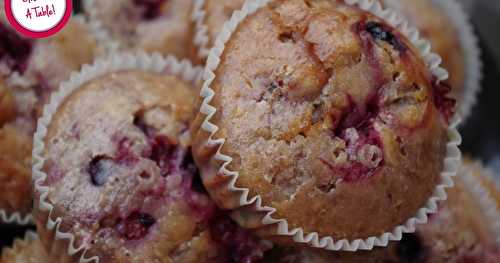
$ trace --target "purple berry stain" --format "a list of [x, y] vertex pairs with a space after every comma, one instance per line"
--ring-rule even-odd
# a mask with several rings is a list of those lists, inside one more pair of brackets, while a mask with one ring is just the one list
[[155, 218], [149, 214], [140, 212], [133, 212], [124, 220], [118, 225], [118, 230], [126, 240], [137, 240], [142, 238], [148, 234], [149, 228], [155, 224], [156, 222]]
[[151, 154], [149, 158], [155, 162], [159, 167], [161, 172], [161, 176], [165, 177], [175, 169], [175, 165], [172, 161], [176, 159], [177, 152], [177, 148], [175, 144], [171, 142], [169, 138], [165, 136], [156, 136], [151, 143]]
[[137, 6], [145, 8], [144, 9], [143, 14], [143, 18], [147, 20], [149, 20], [153, 19], [157, 17], [161, 14], [161, 9], [162, 5], [168, 0], [134, 0], [134, 4]]
[[376, 22], [370, 21], [365, 24], [365, 29], [374, 39], [384, 41], [388, 43], [394, 47], [397, 51], [402, 52], [406, 51], [408, 49], [407, 48], [403, 42], [393, 33], [392, 34], [392, 30], [389, 26]]
[[447, 122], [452, 118], [455, 112], [456, 100], [448, 97], [448, 96], [452, 88], [448, 84], [443, 82], [439, 82], [435, 79], [432, 80], [433, 92], [433, 100], [436, 107], [442, 114]]
[[132, 141], [128, 138], [123, 138], [119, 141], [116, 156], [116, 161], [122, 164], [129, 166], [135, 164], [138, 160], [139, 162], [139, 157], [132, 151], [133, 141]]
[[[334, 124], [333, 131], [334, 135], [340, 137], [347, 143], [347, 147], [357, 153], [363, 146], [372, 145], [381, 150], [383, 146], [379, 135], [373, 126], [373, 122], [378, 115], [380, 110], [379, 103], [379, 95], [377, 91], [368, 96], [365, 103], [359, 105], [354, 102], [350, 96], [348, 96], [349, 104], [346, 108], [341, 111], [331, 115], [332, 121]], [[357, 182], [364, 179], [369, 178], [375, 174], [383, 164], [383, 156], [374, 156], [375, 160], [372, 161], [380, 160], [375, 167], [369, 167], [357, 160], [345, 165], [334, 165], [324, 159], [320, 159], [320, 162], [327, 166], [335, 174], [340, 175], [344, 182], [350, 183]], [[358, 138], [353, 143], [346, 131], [351, 128], [356, 130]]]
[[26, 70], [27, 66], [27, 62], [32, 51], [32, 44], [30, 40], [21, 37], [1, 22], [0, 23], [0, 59], [4, 61], [11, 70], [16, 71], [22, 73]]

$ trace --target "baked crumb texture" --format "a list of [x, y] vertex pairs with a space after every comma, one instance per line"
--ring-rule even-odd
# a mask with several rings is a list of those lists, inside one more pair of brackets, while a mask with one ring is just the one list
[[[142, 57], [117, 56], [97, 63], [74, 78], [84, 78], [85, 74], [98, 75], [78, 86], [76, 80], [56, 95], [61, 101], [52, 103], [50, 107], [58, 108], [47, 122], [45, 114], [42, 122], [47, 128], [47, 134], [43, 135], [44, 147], [35, 148], [35, 153], [45, 159], [39, 171], [35, 171], [35, 218], [42, 242], [51, 254], [64, 254], [73, 259], [96, 260], [100, 262], [252, 262], [261, 258], [265, 250], [269, 249], [269, 244], [256, 238], [247, 230], [240, 228], [222, 211], [218, 210], [205, 191], [190, 152], [191, 142], [189, 126], [194, 116], [194, 108], [201, 70], [176, 61], [164, 62], [157, 56], [147, 56]], [[119, 70], [101, 74], [88, 72], [103, 71], [102, 66], [108, 70], [133, 66], [140, 69]], [[41, 136], [36, 135], [35, 144], [40, 145]], [[168, 70], [140, 70], [160, 67]]]
[[[194, 132], [193, 155], [201, 170], [204, 183], [212, 197], [221, 208], [237, 210], [234, 217], [243, 227], [258, 228], [257, 233], [267, 237], [281, 231], [275, 227], [263, 227], [266, 224], [276, 223], [273, 219], [285, 219], [290, 230], [286, 235], [307, 235], [304, 242], [311, 242], [315, 246], [329, 246], [332, 249], [352, 247], [344, 243], [334, 248], [333, 240], [354, 240], [372, 237], [368, 243], [385, 233], [409, 222], [429, 200], [440, 183], [444, 160], [447, 155], [448, 125], [454, 112], [454, 101], [446, 96], [451, 88], [443, 81], [448, 74], [434, 63], [431, 67], [433, 75], [420, 56], [419, 52], [404, 35], [384, 21], [353, 5], [344, 4], [342, 1], [304, 0], [274, 1], [242, 20], [223, 47], [220, 60], [209, 60], [208, 68], [213, 70], [214, 78], [209, 76], [201, 95], [206, 98], [192, 128]], [[317, 237], [334, 237], [317, 244]], [[454, 159], [460, 159], [454, 141]], [[436, 200], [445, 198], [441, 190]], [[261, 213], [256, 213], [255, 206], [260, 207]], [[272, 211], [272, 218], [263, 216]], [[359, 241], [353, 247], [359, 247]]]

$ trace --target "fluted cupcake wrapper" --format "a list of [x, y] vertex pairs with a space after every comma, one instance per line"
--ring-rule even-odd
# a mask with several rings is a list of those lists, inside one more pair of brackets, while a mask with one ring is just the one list
[[91, 65], [85, 65], [80, 72], [74, 72], [68, 81], [61, 84], [60, 90], [52, 95], [50, 102], [46, 105], [42, 117], [38, 120], [37, 130], [34, 137], [33, 160], [33, 178], [34, 190], [40, 198], [35, 201], [35, 218], [37, 221], [42, 219], [45, 226], [53, 235], [51, 242], [54, 242], [51, 252], [65, 254], [69, 257], [80, 262], [100, 262], [98, 257], [88, 257], [87, 252], [90, 247], [83, 245], [77, 245], [79, 240], [72, 233], [64, 232], [60, 230], [63, 218], [54, 216], [54, 206], [48, 199], [49, 187], [43, 185], [47, 176], [43, 169], [45, 159], [43, 155], [44, 149], [44, 139], [47, 133], [47, 128], [51, 121], [53, 115], [66, 97], [71, 94], [85, 83], [108, 73], [124, 70], [136, 69], [160, 73], [170, 74], [178, 76], [185, 81], [192, 83], [197, 87], [201, 85], [202, 72], [201, 68], [195, 67], [187, 60], [178, 61], [174, 56], [165, 57], [158, 54], [147, 54], [143, 52], [137, 53], [116, 53], [106, 58], [98, 59]]
[[[205, 81], [200, 94], [203, 100], [200, 110], [206, 116], [200, 128], [210, 134], [206, 145], [217, 147], [217, 151], [213, 156], [214, 160], [223, 163], [218, 170], [224, 177], [220, 191], [225, 191], [224, 195], [240, 206], [232, 214], [237, 219], [241, 210], [247, 217], [249, 209], [254, 212], [260, 228], [273, 231], [275, 235], [291, 238], [298, 243], [305, 243], [313, 247], [322, 248], [329, 250], [342, 251], [370, 250], [376, 246], [383, 247], [387, 246], [389, 241], [401, 240], [403, 233], [414, 232], [417, 224], [427, 223], [429, 214], [437, 213], [438, 202], [448, 199], [445, 189], [453, 186], [453, 178], [457, 173], [461, 159], [461, 153], [458, 146], [461, 142], [461, 137], [457, 130], [459, 120], [457, 116], [451, 121], [448, 130], [448, 140], [441, 179], [434, 192], [423, 207], [419, 209], [417, 213], [403, 224], [394, 227], [392, 231], [384, 233], [379, 236], [373, 236], [362, 239], [349, 240], [345, 239], [337, 239], [332, 236], [320, 236], [315, 232], [306, 232], [301, 228], [291, 228], [286, 219], [273, 217], [276, 209], [265, 205], [260, 195], [251, 196], [249, 189], [236, 186], [239, 175], [239, 171], [232, 171], [227, 168], [234, 158], [221, 152], [222, 147], [225, 142], [225, 138], [218, 138], [214, 136], [220, 127], [210, 121], [218, 109], [210, 104], [216, 92], [210, 87], [216, 76], [214, 72], [217, 68], [226, 43], [241, 21], [269, 3], [271, 0], [247, 0], [241, 10], [234, 12], [230, 20], [226, 22], [209, 53], [204, 74]], [[430, 51], [430, 45], [428, 41], [420, 38], [417, 29], [410, 27], [403, 17], [391, 9], [383, 9], [378, 1], [368, 0], [344, 0], [347, 4], [355, 6], [374, 14], [393, 26], [403, 33], [420, 52], [428, 67], [437, 80], [442, 81], [448, 79], [448, 72], [440, 66], [441, 58]]]
[[89, 15], [85, 18], [91, 26], [92, 25], [95, 30], [94, 32], [96, 37], [108, 43], [106, 46], [106, 54], [111, 54], [119, 51], [121, 47], [120, 42], [113, 38], [109, 32], [105, 28], [100, 20], [96, 19], [95, 8], [91, 8], [94, 6], [94, 0], [83, 0], [82, 3], [84, 10], [89, 10]]
[[[101, 56], [108, 54], [116, 50], [116, 45], [112, 42], [107, 34], [103, 31], [101, 26], [97, 23], [86, 19], [80, 15], [76, 15], [71, 18], [77, 21], [86, 27], [89, 32], [96, 40], [98, 48], [101, 52]], [[31, 214], [22, 213], [21, 211], [9, 212], [7, 210], [0, 208], [0, 223], [14, 224], [21, 225], [33, 225], [33, 218]], [[22, 86], [26, 83], [31, 83], [31, 81], [20, 75], [16, 72], [13, 72], [17, 76], [11, 80], [15, 82], [11, 84], [17, 84]]]
[[[474, 32], [474, 28], [467, 13], [464, 11], [464, 7], [456, 0], [432, 0], [433, 3], [446, 14], [451, 22], [455, 26], [460, 45], [464, 53], [464, 80], [461, 100], [457, 108], [457, 113], [462, 117], [462, 123], [463, 125], [472, 113], [472, 111], [477, 102], [478, 95], [481, 90], [481, 81], [483, 76], [482, 72], [483, 64], [481, 60], [481, 50], [479, 46], [479, 40]], [[393, 6], [402, 5], [398, 0], [384, 0]]]
[[195, 31], [193, 42], [197, 48], [197, 57], [203, 61], [206, 60], [210, 52], [211, 47], [210, 44], [210, 38], [208, 34], [208, 29], [205, 23], [205, 18], [206, 14], [204, 8], [205, 0], [193, 0], [193, 10], [191, 18], [195, 24]]
[[496, 184], [496, 191], [500, 191], [499, 185], [494, 181], [493, 172], [485, 167], [480, 163], [480, 162], [476, 162], [472, 164], [462, 166], [460, 176], [467, 188], [477, 201], [479, 204], [480, 208], [484, 215], [490, 223], [489, 227], [493, 234], [498, 245], [500, 245], [500, 211], [498, 210], [497, 201], [492, 198], [492, 193], [484, 186], [482, 181], [477, 176], [473, 176], [475, 172], [480, 171], [481, 176], [486, 176], [487, 178], [492, 180], [492, 182]]
[[117, 51], [119, 46], [117, 42], [113, 40], [106, 30], [104, 28], [100, 22], [95, 20], [89, 19], [81, 15], [75, 15], [71, 18], [78, 21], [87, 26], [87, 27], [91, 34], [95, 37], [98, 47], [102, 52], [101, 56], [103, 56]]
[[31, 214], [23, 214], [19, 212], [10, 213], [3, 209], [0, 209], [0, 223], [12, 224], [21, 225], [32, 225], [33, 223], [33, 218]]

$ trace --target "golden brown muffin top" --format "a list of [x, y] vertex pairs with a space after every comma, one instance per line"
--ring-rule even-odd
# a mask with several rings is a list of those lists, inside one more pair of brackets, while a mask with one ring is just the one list
[[[220, 128], [213, 138], [226, 138], [221, 152], [235, 159], [225, 168], [240, 172], [236, 186], [250, 189], [250, 196], [261, 195], [265, 205], [277, 208], [274, 218], [287, 218], [290, 228], [301, 227], [308, 233], [317, 231], [321, 236], [332, 235], [336, 238], [363, 238], [381, 234], [404, 222], [424, 205], [433, 192], [440, 177], [447, 138], [447, 119], [452, 113], [453, 103], [444, 97], [446, 88], [437, 85], [415, 49], [401, 34], [371, 14], [338, 1], [275, 1], [245, 19], [227, 42], [211, 87], [216, 93], [210, 104], [218, 109], [211, 121]], [[201, 130], [196, 136], [194, 147], [195, 158], [203, 173], [205, 184], [218, 204], [226, 208], [235, 208], [224, 197], [210, 190], [219, 184], [218, 177], [213, 177], [221, 164], [211, 159], [215, 149], [206, 147], [207, 132]], [[194, 127], [198, 127], [206, 116], [200, 113]]]

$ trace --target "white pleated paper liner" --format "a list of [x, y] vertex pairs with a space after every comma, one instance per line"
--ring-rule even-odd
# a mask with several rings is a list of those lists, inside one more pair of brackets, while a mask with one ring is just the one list
[[108, 49], [109, 53], [114, 53], [119, 51], [122, 49], [122, 45], [119, 41], [112, 37], [110, 32], [106, 29], [102, 22], [97, 17], [97, 15], [95, 7], [95, 0], [82, 0], [82, 6], [87, 18], [90, 22], [90, 23], [94, 24], [96, 28], [99, 28], [99, 33], [103, 37], [107, 39], [108, 42], [109, 40], [110, 45], [108, 45], [110, 49]]
[[19, 212], [9, 213], [5, 210], [4, 209], [0, 209], [0, 223], [10, 224], [21, 225], [32, 225], [33, 223], [33, 219], [31, 214], [23, 214]]
[[[489, 227], [493, 234], [498, 245], [500, 245], [500, 212], [498, 209], [498, 205], [496, 200], [492, 198], [492, 193], [483, 184], [483, 182], [480, 177], [475, 175], [475, 173], [480, 173], [480, 176], [484, 176], [493, 183], [497, 183], [494, 180], [492, 171], [486, 168], [479, 162], [475, 162], [470, 164], [464, 164], [461, 169], [460, 177], [466, 185], [468, 189], [478, 202], [481, 210], [484, 214], [490, 223]], [[495, 190], [499, 191], [498, 183]]]
[[481, 89], [482, 71], [481, 51], [479, 47], [479, 41], [474, 32], [474, 29], [470, 21], [470, 18], [461, 5], [455, 0], [434, 0], [448, 15], [453, 24], [456, 26], [459, 37], [460, 43], [464, 52], [465, 78], [465, 82], [463, 88], [463, 92], [460, 104], [458, 105], [457, 112], [461, 117], [463, 121], [462, 120], [463, 125], [472, 113], [473, 108], [476, 104], [478, 95]]
[[[464, 57], [462, 62], [464, 66], [464, 80], [462, 94], [457, 108], [457, 112], [461, 117], [463, 125], [471, 114], [473, 109], [477, 102], [478, 95], [481, 89], [482, 71], [483, 65], [481, 59], [481, 50], [479, 46], [479, 40], [474, 32], [474, 28], [471, 22], [468, 14], [464, 11], [464, 7], [456, 0], [431, 0], [449, 19], [449, 20], [455, 27], [457, 33], [460, 46], [463, 51]], [[383, 0], [388, 3], [388, 4], [397, 8], [401, 8], [402, 3], [398, 0]]]
[[44, 140], [47, 133], [47, 128], [51, 121], [53, 115], [57, 110], [60, 104], [71, 94], [85, 83], [106, 74], [117, 71], [135, 69], [153, 72], [169, 74], [178, 76], [185, 81], [192, 83], [198, 87], [201, 83], [202, 72], [201, 68], [195, 67], [187, 60], [180, 61], [172, 56], [164, 57], [156, 53], [151, 55], [141, 52], [139, 53], [116, 53], [106, 58], [98, 59], [91, 65], [85, 65], [80, 72], [75, 72], [68, 81], [61, 84], [60, 90], [52, 95], [50, 103], [45, 106], [43, 114], [38, 123], [37, 130], [34, 137], [33, 162], [33, 182], [35, 190], [35, 196], [36, 200], [35, 213], [36, 220], [42, 219], [47, 229], [54, 234], [53, 240], [61, 249], [60, 253], [66, 253], [68, 257], [79, 258], [79, 262], [99, 262], [99, 258], [95, 256], [88, 258], [87, 253], [89, 247], [84, 245], [76, 246], [76, 237], [71, 233], [61, 232], [60, 227], [64, 218], [54, 216], [54, 205], [48, 199], [49, 187], [43, 185], [48, 174], [42, 171], [45, 159], [43, 155], [44, 149]]
[[[313, 247], [339, 251], [369, 250], [376, 246], [385, 247], [389, 241], [396, 241], [401, 240], [403, 233], [414, 232], [417, 224], [427, 223], [429, 214], [436, 213], [440, 201], [446, 200], [447, 196], [445, 189], [453, 186], [453, 179], [458, 170], [461, 158], [461, 153], [457, 146], [461, 143], [461, 137], [457, 130], [459, 118], [454, 116], [448, 129], [448, 142], [446, 148], [446, 156], [443, 161], [444, 167], [441, 173], [441, 182], [437, 185], [433, 194], [428, 200], [425, 206], [419, 209], [415, 216], [410, 218], [402, 225], [397, 226], [390, 232], [386, 232], [379, 236], [374, 236], [363, 239], [350, 240], [344, 239], [337, 240], [331, 236], [319, 236], [317, 232], [307, 233], [301, 228], [290, 228], [286, 219], [273, 217], [276, 209], [263, 204], [262, 198], [258, 195], [250, 196], [249, 189], [235, 186], [239, 176], [239, 171], [231, 171], [227, 168], [234, 158], [224, 154], [220, 150], [225, 142], [225, 138], [216, 138], [215, 134], [220, 127], [210, 121], [218, 109], [210, 104], [215, 94], [214, 90], [210, 87], [216, 76], [214, 72], [217, 68], [226, 43], [239, 24], [247, 17], [268, 4], [271, 0], [247, 0], [241, 10], [235, 11], [230, 20], [226, 22], [209, 53], [204, 74], [205, 81], [200, 94], [203, 99], [200, 112], [206, 116], [200, 128], [210, 134], [206, 145], [216, 146], [218, 150], [213, 157], [215, 161], [223, 163], [217, 171], [227, 178], [226, 186], [228, 192], [227, 196], [236, 196], [233, 201], [245, 208], [252, 207], [256, 214], [264, 214], [261, 221], [261, 227], [275, 227], [276, 235], [289, 237], [298, 243], [305, 243]], [[430, 71], [439, 81], [445, 80], [449, 77], [447, 71], [440, 67], [441, 58], [430, 51], [430, 46], [429, 42], [419, 37], [419, 32], [414, 28], [410, 27], [402, 16], [390, 9], [383, 9], [378, 1], [368, 0], [345, 0], [346, 4], [358, 7], [372, 13], [384, 20], [405, 35], [409, 40], [420, 52]]]
[[118, 43], [112, 39], [108, 33], [104, 29], [99, 21], [88, 19], [82, 15], [75, 15], [71, 18], [76, 20], [87, 27], [87, 28], [96, 40], [98, 48], [102, 51], [100, 56], [103, 56], [117, 51], [118, 47]]
[[208, 29], [205, 23], [205, 19], [206, 15], [204, 8], [205, 0], [194, 0], [193, 4], [193, 8], [192, 17], [191, 17], [195, 24], [194, 36], [193, 41], [197, 49], [197, 57], [203, 61], [207, 59], [211, 48], [210, 43], [210, 38], [208, 33]]

